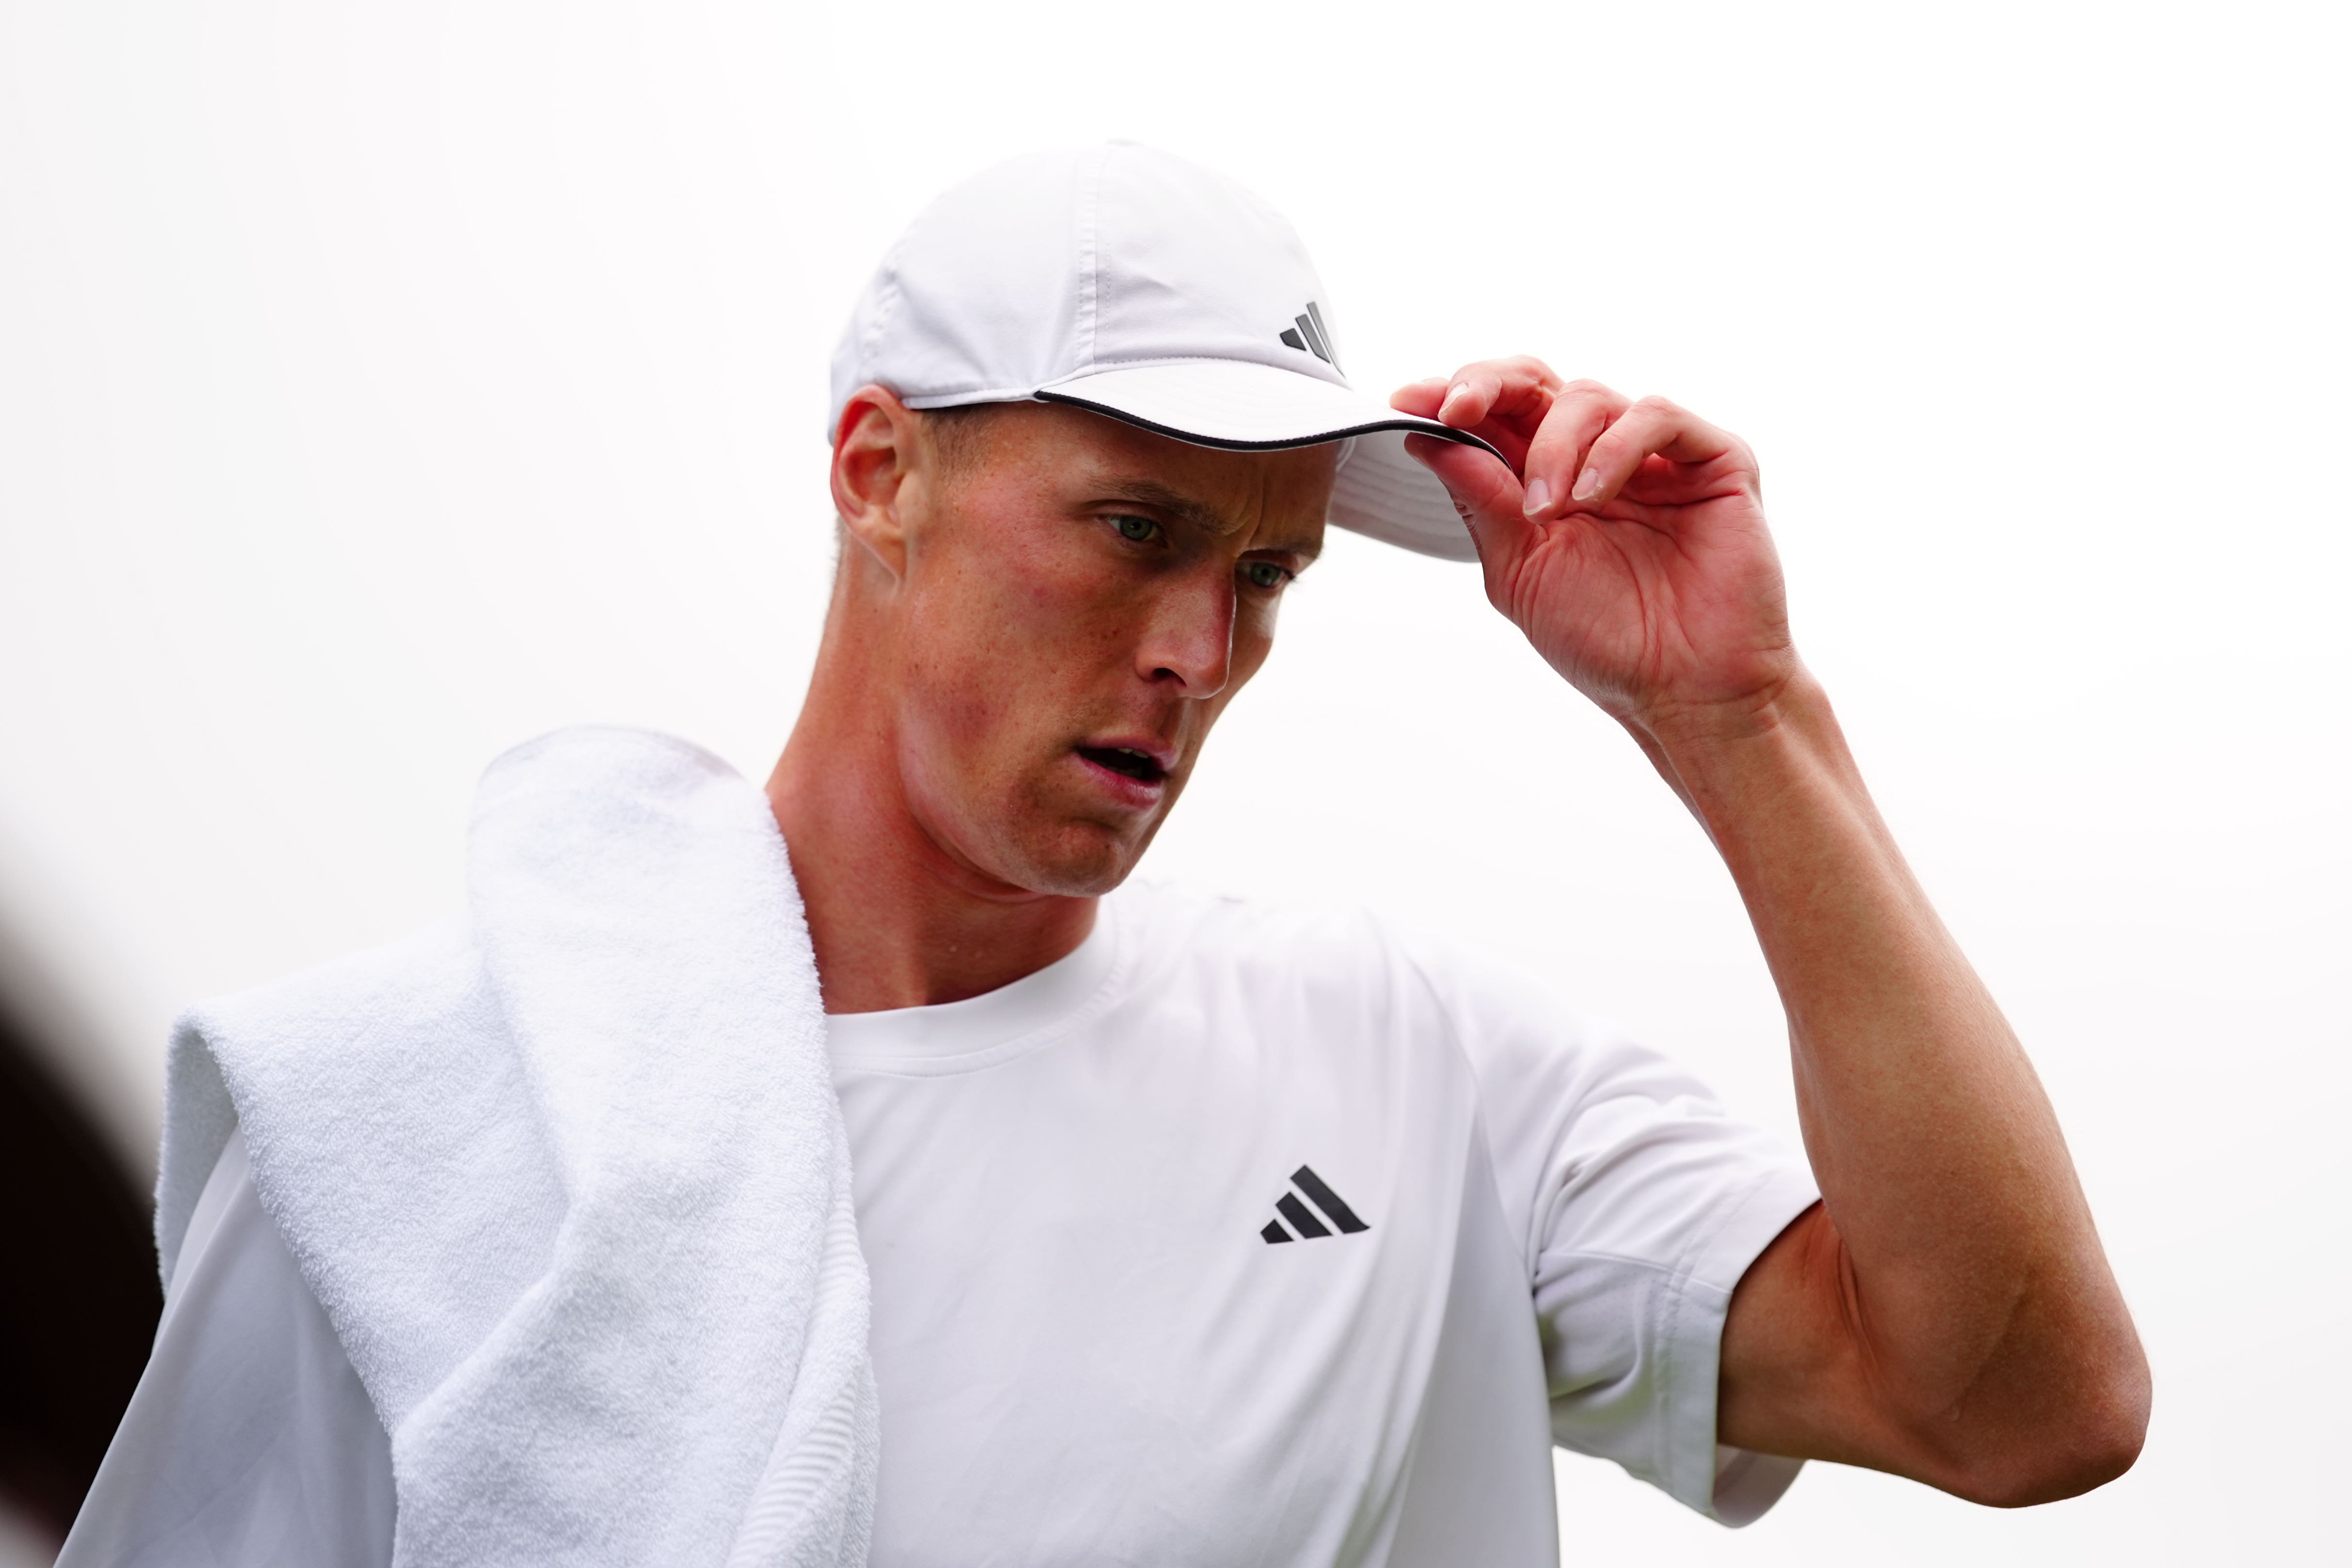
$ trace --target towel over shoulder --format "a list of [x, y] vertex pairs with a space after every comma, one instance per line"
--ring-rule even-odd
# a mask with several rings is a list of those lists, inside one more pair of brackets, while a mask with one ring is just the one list
[[232, 1129], [243, 1128], [257, 1191], [331, 1319], [391, 1436], [398, 1506], [395, 1564], [862, 1564], [872, 1523], [878, 1437], [865, 1263], [857, 1245], [846, 1135], [829, 1077], [814, 959], [784, 845], [762, 796], [723, 762], [685, 742], [637, 731], [575, 728], [518, 747], [486, 772], [469, 830], [467, 914], [398, 943], [194, 1008], [175, 1030], [156, 1225], [167, 1279], [198, 1195]]

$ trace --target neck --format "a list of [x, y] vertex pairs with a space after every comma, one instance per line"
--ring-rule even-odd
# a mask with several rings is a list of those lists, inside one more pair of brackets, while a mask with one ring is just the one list
[[828, 647], [823, 651], [804, 709], [766, 788], [806, 908], [825, 1009], [830, 1013], [870, 1012], [958, 1001], [993, 990], [1042, 968], [1075, 950], [1093, 928], [1096, 899], [1036, 893], [992, 879], [947, 851], [916, 817], [897, 764], [895, 735], [869, 716], [889, 711], [887, 702]]

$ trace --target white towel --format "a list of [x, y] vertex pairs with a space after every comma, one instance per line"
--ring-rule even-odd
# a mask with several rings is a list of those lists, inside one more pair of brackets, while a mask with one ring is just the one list
[[233, 1126], [243, 1126], [256, 1189], [326, 1310], [391, 1435], [397, 1500], [394, 1564], [816, 1565], [866, 1562], [877, 1454], [877, 1404], [867, 1345], [867, 1273], [856, 1243], [845, 1132], [830, 1079], [813, 952], [782, 839], [762, 796], [717, 758], [665, 736], [598, 728], [561, 731], [507, 753], [485, 773], [469, 837], [468, 920], [192, 1011], [173, 1040], [157, 1225], [167, 1279], [203, 1183]]

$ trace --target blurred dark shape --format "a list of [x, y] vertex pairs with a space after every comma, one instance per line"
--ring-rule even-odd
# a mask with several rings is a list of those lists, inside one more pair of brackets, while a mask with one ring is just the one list
[[0, 996], [0, 1204], [6, 1205], [0, 1225], [0, 1490], [24, 1513], [52, 1527], [60, 1540], [73, 1521], [145, 1364], [162, 1308], [149, 1199], [118, 1163], [85, 1116], [47, 1069], [26, 1028]]

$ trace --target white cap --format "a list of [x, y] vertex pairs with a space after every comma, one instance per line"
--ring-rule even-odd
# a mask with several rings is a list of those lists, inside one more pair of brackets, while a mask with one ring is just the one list
[[1240, 450], [1278, 449], [1346, 440], [1328, 513], [1331, 523], [1424, 553], [1454, 560], [1475, 559], [1472, 542], [1442, 485], [1402, 448], [1408, 430], [1486, 447], [1477, 438], [1352, 390], [1341, 370], [1328, 298], [1296, 233], [1278, 213], [1236, 183], [1162, 152], [1123, 142], [1021, 156], [968, 180], [938, 197], [909, 226], [867, 284], [833, 360], [830, 429], [857, 388], [878, 383], [916, 410], [1031, 399], [1074, 405], [1195, 444]]

